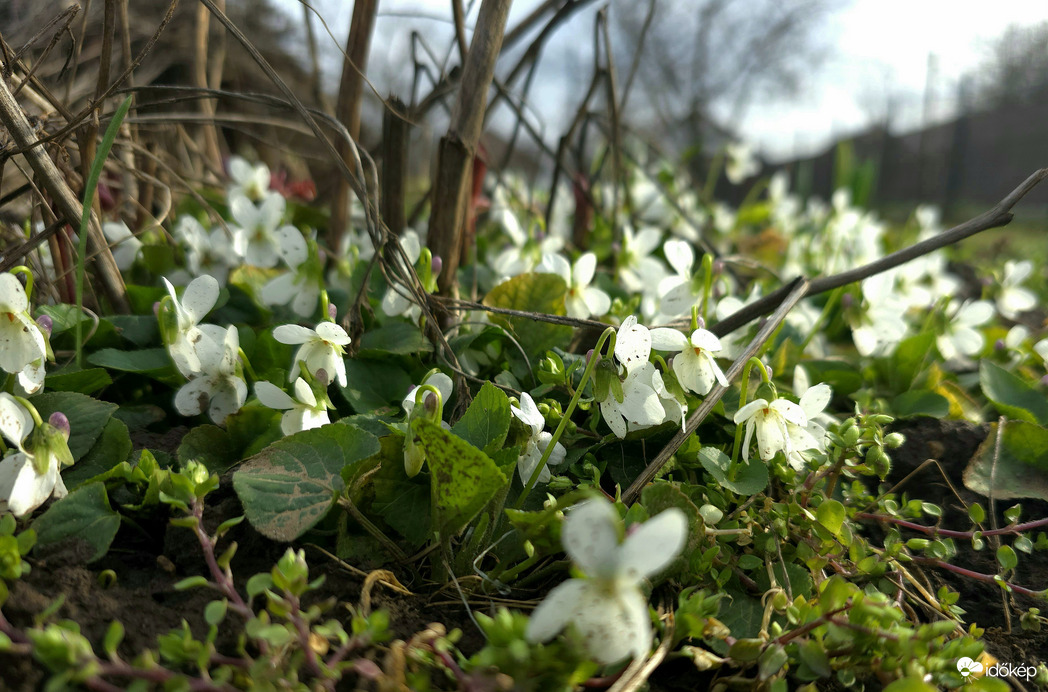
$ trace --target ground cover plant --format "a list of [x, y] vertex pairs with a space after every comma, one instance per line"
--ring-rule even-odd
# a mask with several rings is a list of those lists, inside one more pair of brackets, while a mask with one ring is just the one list
[[[469, 46], [435, 172], [411, 211], [390, 147], [376, 164], [349, 127], [307, 108], [260, 54], [255, 61], [284, 95], [262, 100], [304, 122], [353, 201], [320, 205], [310, 184], [235, 153], [211, 160], [207, 145], [183, 150], [211, 176], [158, 179], [167, 159], [146, 156], [150, 117], [102, 77], [91, 108], [100, 118], [70, 141], [26, 117], [48, 88], [6, 45], [0, 116], [18, 156], [4, 154], [4, 177], [32, 172], [5, 201], [32, 200], [0, 262], [0, 436], [0, 682], [13, 689], [723, 689], [1028, 689], [1048, 683], [1042, 627], [1048, 538], [1048, 346], [1044, 263], [1016, 258], [954, 264], [944, 250], [968, 236], [1008, 224], [1012, 208], [1048, 174], [1037, 170], [992, 210], [948, 230], [929, 206], [892, 228], [863, 206], [874, 172], [841, 152], [837, 193], [828, 201], [801, 197], [786, 174], [764, 175], [743, 145], [729, 143], [704, 162], [705, 179], [692, 180], [680, 158], [658, 157], [642, 139], [582, 105], [578, 121], [606, 128], [572, 166], [558, 153], [543, 184], [473, 161], [506, 13], [486, 1], [477, 22], [499, 41]], [[252, 45], [219, 6], [205, 0], [202, 13]], [[714, 195], [726, 187], [744, 201], [733, 207]]]

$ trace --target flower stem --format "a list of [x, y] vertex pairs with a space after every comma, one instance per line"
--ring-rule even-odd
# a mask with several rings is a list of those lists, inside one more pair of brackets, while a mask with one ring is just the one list
[[[760, 359], [755, 356], [750, 358], [745, 367], [740, 382], [740, 391], [739, 410], [747, 403], [747, 392], [751, 369], [755, 365], [760, 369], [763, 383], [769, 381], [769, 376], [766, 367]], [[743, 425], [738, 423], [735, 433], [732, 457], [732, 462], [733, 466], [737, 464], [739, 455], [741, 449]]]
[[580, 381], [550, 441], [547, 445], [539, 462], [536, 466], [523, 490], [514, 505], [514, 509], [519, 510], [537, 482], [540, 475], [561, 437], [573, 412], [598, 361], [601, 357], [601, 353], [604, 346], [610, 339], [609, 352], [613, 354], [615, 346], [616, 330], [612, 327], [608, 327], [602, 334], [587, 364]]

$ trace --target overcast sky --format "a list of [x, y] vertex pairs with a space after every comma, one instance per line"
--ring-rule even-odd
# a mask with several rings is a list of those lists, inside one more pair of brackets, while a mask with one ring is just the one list
[[[824, 64], [816, 65], [802, 94], [798, 99], [754, 105], [736, 125], [744, 137], [773, 159], [805, 155], [824, 148], [837, 136], [860, 129], [883, 114], [889, 95], [894, 101], [894, 127], [904, 130], [919, 127], [923, 115], [922, 98], [927, 77], [930, 53], [935, 55], [931, 120], [941, 120], [951, 116], [960, 77], [987, 55], [990, 43], [1011, 24], [1030, 25], [1048, 20], [1048, 1], [1042, 0], [848, 0], [825, 24], [826, 40], [831, 49]], [[382, 0], [379, 5], [379, 33], [373, 45], [372, 64], [379, 65], [384, 57], [396, 53], [407, 45], [407, 25], [417, 28], [439, 50], [444, 50], [450, 32], [448, 0]], [[574, 26], [562, 28], [546, 53], [557, 56], [558, 51], [571, 53], [582, 31], [588, 45], [594, 14], [602, 3], [594, 3], [573, 20]], [[343, 42], [354, 3], [345, 0], [313, 0], [313, 4], [325, 18], [339, 43]], [[547, 89], [547, 104], [538, 100], [537, 105], [552, 110], [574, 102], [577, 83], [563, 78]], [[516, 0], [513, 4], [510, 26], [539, 4], [538, 0]], [[296, 0], [277, 0], [297, 16], [302, 16]], [[473, 9], [467, 21], [472, 24], [479, 1], [465, 3]], [[547, 58], [543, 66], [553, 74], [559, 67]], [[337, 80], [335, 62], [327, 77]]]

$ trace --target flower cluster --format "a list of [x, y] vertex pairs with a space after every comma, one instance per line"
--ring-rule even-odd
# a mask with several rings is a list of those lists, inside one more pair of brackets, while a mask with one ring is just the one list
[[179, 300], [174, 287], [168, 280], [164, 279], [169, 295], [162, 300], [158, 312], [162, 337], [175, 366], [188, 381], [176, 393], [175, 406], [180, 414], [186, 416], [200, 415], [206, 409], [211, 420], [221, 425], [229, 415], [239, 410], [246, 400], [247, 388], [239, 358], [239, 333], [234, 326], [222, 327], [211, 324], [200, 324], [201, 320], [212, 310], [218, 298], [219, 288], [217, 280], [209, 275], [204, 275], [192, 281]]

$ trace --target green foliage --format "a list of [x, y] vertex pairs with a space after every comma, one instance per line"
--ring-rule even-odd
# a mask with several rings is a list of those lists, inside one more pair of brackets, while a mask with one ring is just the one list
[[[1034, 423], [1021, 421], [1007, 422], [1002, 433], [995, 422], [990, 425], [990, 432], [964, 471], [964, 483], [966, 487], [987, 497], [993, 496], [999, 499], [1026, 498], [1048, 499], [1048, 430]], [[998, 455], [998, 438], [1000, 442]]]
[[261, 533], [276, 540], [289, 541], [299, 537], [318, 522], [332, 507], [338, 494], [344, 489], [343, 470], [350, 466], [354, 475], [364, 472], [366, 460], [378, 453], [380, 447], [377, 439], [357, 427], [346, 425], [331, 425], [319, 429], [305, 431], [281, 440], [244, 462], [233, 478], [234, 487], [243, 504], [248, 521]]
[[[493, 288], [485, 297], [485, 304], [493, 307], [557, 315], [565, 315], [564, 301], [568, 287], [561, 277], [553, 274], [526, 273], [512, 278]], [[531, 354], [543, 354], [556, 346], [564, 348], [571, 337], [571, 327], [532, 320], [523, 317], [511, 316], [495, 313], [490, 319], [512, 331], [526, 353]]]
[[100, 483], [91, 483], [71, 492], [68, 496], [57, 502], [34, 521], [33, 528], [36, 532], [38, 548], [54, 549], [59, 546], [67, 547], [84, 556], [85, 561], [90, 563], [103, 557], [108, 550], [120, 526], [120, 515], [112, 509], [104, 485]]

